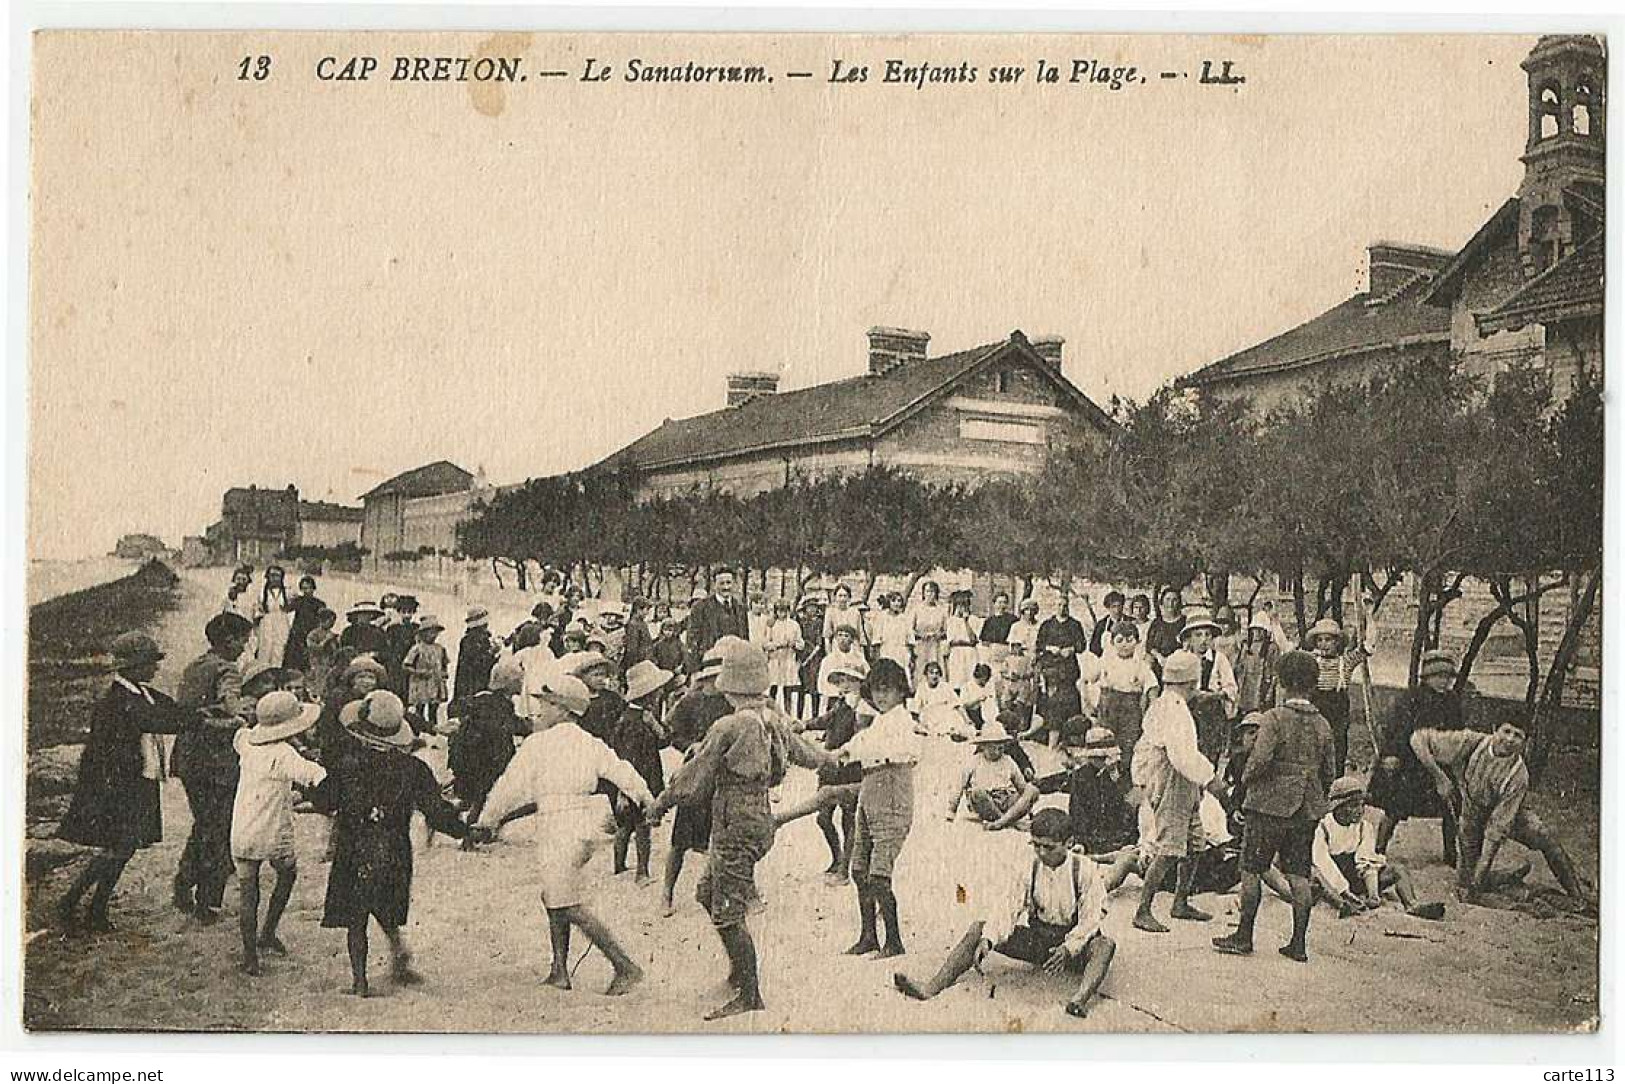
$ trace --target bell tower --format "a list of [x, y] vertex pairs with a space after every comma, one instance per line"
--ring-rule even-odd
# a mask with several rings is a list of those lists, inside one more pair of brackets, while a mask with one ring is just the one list
[[1576, 192], [1583, 200], [1600, 207], [1604, 202], [1606, 57], [1601, 41], [1588, 35], [1550, 35], [1541, 37], [1521, 66], [1528, 77], [1528, 133], [1523, 161], [1527, 170], [1520, 188], [1519, 247], [1526, 278], [1539, 273], [1569, 251], [1600, 223], [1576, 222], [1576, 210], [1564, 192]]

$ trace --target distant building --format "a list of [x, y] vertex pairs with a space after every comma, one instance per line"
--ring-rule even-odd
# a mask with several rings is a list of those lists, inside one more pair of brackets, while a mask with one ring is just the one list
[[1037, 472], [1052, 447], [1102, 441], [1114, 426], [1106, 414], [1063, 375], [1061, 338], [1029, 339], [1018, 330], [1005, 339], [946, 355], [928, 356], [929, 334], [893, 328], [870, 328], [867, 373], [845, 379], [779, 393], [775, 373], [754, 371], [729, 375], [724, 409], [678, 421], [669, 421], [596, 465], [598, 469], [629, 470], [637, 477], [639, 496], [670, 495], [712, 485], [745, 496], [786, 484], [795, 478], [859, 471], [871, 465], [891, 465], [928, 480], [968, 482]]
[[[408, 543], [408, 503], [423, 499], [455, 495], [465, 497], [474, 486], [476, 476], [444, 459], [392, 477], [362, 495], [363, 516], [361, 528], [361, 543], [375, 560], [395, 552], [416, 549], [431, 542]], [[447, 514], [444, 509], [435, 510], [436, 517]], [[415, 536], [423, 537], [420, 527]]]
[[122, 536], [115, 546], [112, 555], [121, 559], [134, 560], [143, 560], [154, 557], [162, 558], [169, 555], [169, 549], [161, 540], [150, 534], [135, 533]]
[[182, 567], [190, 568], [203, 567], [216, 563], [211, 552], [206, 539], [202, 536], [186, 536], [183, 540], [179, 558]]
[[302, 547], [333, 547], [348, 543], [354, 545], [360, 545], [364, 509], [323, 501], [301, 501], [298, 506], [298, 520], [296, 544]]
[[264, 489], [252, 485], [227, 490], [222, 499], [221, 519], [206, 530], [205, 538], [215, 564], [251, 564], [262, 566], [297, 541], [299, 497], [297, 487], [290, 485], [283, 489]]

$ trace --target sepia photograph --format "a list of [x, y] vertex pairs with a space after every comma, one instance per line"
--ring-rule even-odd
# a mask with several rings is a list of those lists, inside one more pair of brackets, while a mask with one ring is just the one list
[[125, 30], [39, 29], [28, 44], [26, 670], [21, 1027], [30, 1032], [814, 1035], [988, 1033], [1578, 1035], [1602, 1026], [1604, 316], [1608, 39], [1600, 33], [1223, 34]]

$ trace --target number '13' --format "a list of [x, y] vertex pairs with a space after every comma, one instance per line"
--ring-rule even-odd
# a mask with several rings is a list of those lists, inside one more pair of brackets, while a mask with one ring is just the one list
[[265, 54], [255, 57], [246, 56], [240, 61], [238, 79], [242, 81], [250, 80], [263, 81], [269, 77], [271, 66], [271, 58]]

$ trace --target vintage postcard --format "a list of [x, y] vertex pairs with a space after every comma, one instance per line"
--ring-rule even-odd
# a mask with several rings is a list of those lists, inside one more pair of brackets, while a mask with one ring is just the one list
[[32, 1031], [662, 1033], [1085, 1032], [1574, 1033], [1598, 1028], [1606, 41], [1602, 34], [1255, 35], [194, 32], [47, 30], [31, 41], [27, 783], [23, 1022]]

